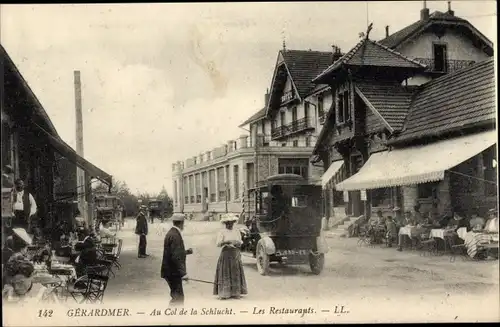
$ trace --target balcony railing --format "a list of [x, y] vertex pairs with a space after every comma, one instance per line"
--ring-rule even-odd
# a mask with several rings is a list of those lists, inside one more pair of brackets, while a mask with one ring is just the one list
[[448, 73], [457, 71], [468, 67], [474, 64], [476, 61], [468, 60], [448, 60], [441, 62], [435, 60], [431, 58], [415, 58], [415, 60], [427, 66], [427, 71], [431, 72], [442, 73]]
[[314, 128], [312, 124], [311, 123], [311, 119], [307, 118], [303, 118], [286, 125], [275, 128], [272, 132], [272, 139], [278, 139], [299, 132], [312, 128]]

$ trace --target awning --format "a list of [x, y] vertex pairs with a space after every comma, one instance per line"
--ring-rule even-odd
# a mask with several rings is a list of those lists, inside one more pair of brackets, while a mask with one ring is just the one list
[[328, 183], [335, 175], [339, 170], [345, 161], [341, 160], [339, 161], [332, 162], [327, 170], [322, 176], [322, 181], [321, 179], [322, 185], [324, 188]]
[[373, 154], [359, 172], [340, 183], [336, 185], [336, 189], [342, 191], [362, 190], [416, 184], [443, 180], [445, 171], [452, 168], [483, 151], [497, 142], [496, 131], [488, 131], [446, 140], [430, 144], [382, 152]]
[[112, 183], [112, 176], [108, 174], [88, 161], [84, 158], [78, 155], [76, 151], [73, 149], [61, 139], [55, 137], [37, 125], [42, 132], [46, 136], [53, 148], [63, 156], [80, 168], [87, 172], [91, 177], [98, 179], [104, 183], [111, 187]]

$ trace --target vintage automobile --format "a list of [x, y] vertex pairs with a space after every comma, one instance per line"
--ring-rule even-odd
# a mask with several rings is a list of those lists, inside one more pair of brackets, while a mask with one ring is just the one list
[[240, 230], [243, 239], [242, 252], [250, 253], [256, 260], [258, 272], [262, 275], [268, 275], [270, 262], [277, 262], [282, 264], [295, 265], [309, 264], [311, 271], [315, 274], [320, 274], [324, 265], [324, 255], [327, 251], [326, 241], [321, 233], [321, 186], [309, 185], [302, 176], [291, 174], [280, 174], [268, 177], [265, 181], [258, 184], [256, 188], [248, 190], [250, 199], [253, 199], [253, 204], [249, 209], [249, 218], [245, 223], [247, 227]]
[[151, 199], [148, 204], [149, 216], [149, 217], [153, 223], [155, 217], [156, 218], [160, 218], [163, 223], [164, 217], [164, 210], [163, 201], [155, 199]]
[[106, 194], [102, 195], [96, 195], [94, 200], [97, 217], [96, 216], [98, 224], [102, 222], [103, 223], [112, 223], [118, 230], [122, 225], [123, 204], [121, 200], [118, 196]]

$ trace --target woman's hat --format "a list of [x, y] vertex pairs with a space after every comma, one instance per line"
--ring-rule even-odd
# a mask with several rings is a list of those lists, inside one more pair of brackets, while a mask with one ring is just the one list
[[237, 216], [234, 214], [223, 214], [220, 220], [221, 223], [231, 222], [235, 222], [239, 220], [238, 216]]
[[14, 234], [20, 238], [22, 240], [28, 245], [32, 245], [33, 241], [31, 237], [26, 231], [24, 228], [14, 228], [12, 229], [14, 233]]

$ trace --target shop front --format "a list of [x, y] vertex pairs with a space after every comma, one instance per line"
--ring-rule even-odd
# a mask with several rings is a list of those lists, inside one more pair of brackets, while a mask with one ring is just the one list
[[388, 210], [394, 207], [399, 207], [404, 211], [412, 211], [415, 204], [420, 204], [422, 212], [434, 212], [440, 215], [455, 212], [468, 216], [475, 214], [482, 214], [492, 207], [496, 198], [496, 161], [496, 131], [493, 130], [439, 141], [434, 143], [396, 149], [372, 154], [366, 163], [358, 172], [342, 182], [335, 185], [336, 189], [340, 191], [352, 191], [359, 190], [367, 192], [366, 200], [369, 204], [372, 212], [384, 208]]

